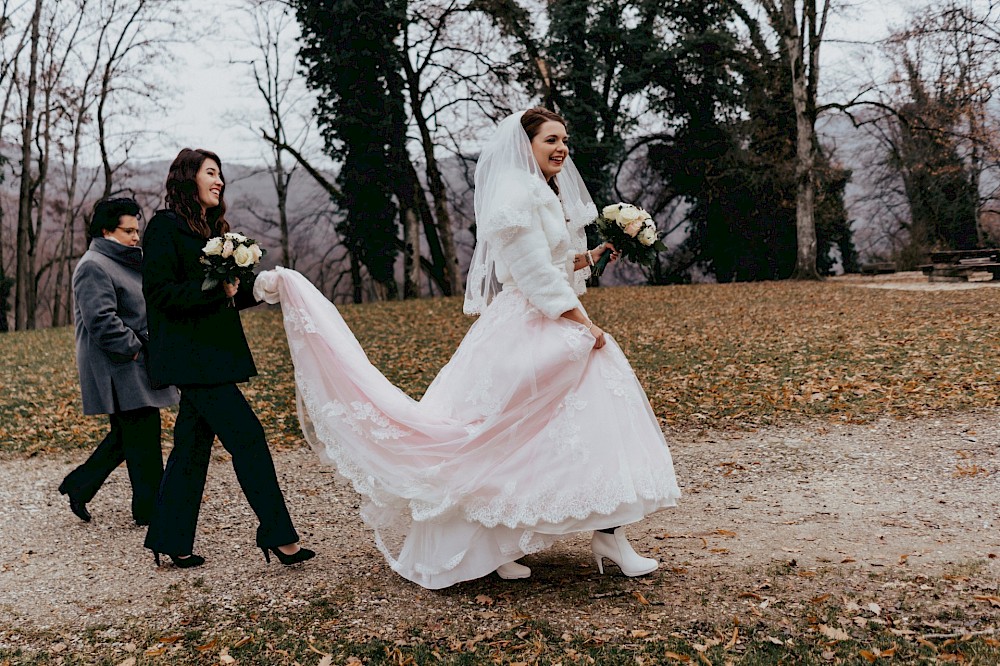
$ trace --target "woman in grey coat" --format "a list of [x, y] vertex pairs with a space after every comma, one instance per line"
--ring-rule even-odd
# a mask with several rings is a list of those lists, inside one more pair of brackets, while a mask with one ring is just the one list
[[163, 471], [160, 437], [161, 429], [160, 408], [178, 403], [176, 388], [152, 389], [148, 378], [143, 351], [148, 335], [141, 273], [142, 249], [138, 247], [140, 207], [132, 198], [104, 199], [95, 205], [89, 231], [92, 243], [75, 268], [72, 283], [75, 305], [76, 351], [84, 414], [110, 414], [110, 431], [90, 457], [66, 477], [59, 487], [60, 494], [68, 495], [72, 512], [87, 523], [92, 519], [86, 504], [93, 498], [112, 471], [125, 460], [132, 487], [132, 514], [136, 524], [148, 526]]

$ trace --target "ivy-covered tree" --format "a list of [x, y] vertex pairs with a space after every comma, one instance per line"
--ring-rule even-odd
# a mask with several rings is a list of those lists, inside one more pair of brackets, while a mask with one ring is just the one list
[[395, 298], [399, 290], [393, 273], [398, 250], [397, 233], [397, 209], [394, 196], [399, 168], [393, 162], [392, 142], [401, 140], [399, 126], [404, 101], [395, 44], [406, 10], [406, 0], [293, 0], [302, 32], [300, 57], [305, 65], [308, 85], [317, 92], [317, 115], [327, 154], [343, 165], [337, 179], [341, 197], [337, 202], [346, 213], [338, 227], [352, 260], [353, 297], [356, 303], [362, 300], [360, 265], [364, 266], [374, 281], [384, 288], [386, 297]]

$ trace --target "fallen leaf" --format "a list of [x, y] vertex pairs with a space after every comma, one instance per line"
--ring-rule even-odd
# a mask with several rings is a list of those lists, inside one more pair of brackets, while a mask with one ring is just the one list
[[835, 641], [850, 640], [850, 635], [842, 629], [829, 626], [821, 623], [818, 627], [819, 632], [824, 636]]
[[210, 642], [202, 645], [195, 646], [195, 649], [202, 652], [208, 651], [214, 649], [217, 643], [217, 640], [213, 638]]
[[167, 649], [164, 645], [163, 647], [154, 648], [150, 648], [145, 651], [145, 655], [150, 656], [158, 656], [164, 654]]
[[973, 598], [976, 600], [984, 601], [988, 601], [992, 606], [996, 607], [1000, 607], [1000, 596], [975, 595]]
[[639, 590], [634, 590], [632, 594], [638, 600], [640, 604], [649, 605], [649, 602], [643, 594]]
[[170, 644], [174, 643], [184, 637], [179, 634], [172, 635], [161, 637], [157, 639], [158, 642], [166, 644]]

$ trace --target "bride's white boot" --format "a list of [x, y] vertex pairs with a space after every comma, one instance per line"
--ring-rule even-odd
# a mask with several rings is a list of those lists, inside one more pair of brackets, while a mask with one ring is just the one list
[[530, 577], [531, 571], [529, 567], [522, 565], [515, 561], [503, 564], [495, 570], [500, 578], [507, 580], [524, 579]]
[[594, 531], [591, 546], [599, 572], [604, 574], [603, 558], [607, 557], [616, 563], [624, 575], [631, 577], [645, 575], [657, 569], [658, 563], [657, 559], [645, 558], [637, 554], [625, 536], [623, 528], [618, 527], [612, 534]]

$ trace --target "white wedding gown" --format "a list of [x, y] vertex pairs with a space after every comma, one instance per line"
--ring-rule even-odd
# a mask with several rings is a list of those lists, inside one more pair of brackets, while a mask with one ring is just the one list
[[306, 278], [292, 270], [278, 268], [257, 278], [258, 293], [271, 303], [280, 300], [295, 373], [299, 416], [305, 436], [324, 461], [333, 465], [365, 499], [361, 517], [374, 530], [377, 545], [395, 572], [431, 590], [483, 576], [518, 557], [544, 549], [564, 534], [625, 525], [676, 502], [679, 495], [669, 450], [648, 401], [625, 356], [609, 335], [604, 349], [593, 350], [594, 339], [585, 327], [564, 318], [548, 319], [517, 290], [503, 290], [484, 311], [419, 402], [390, 383], [372, 364], [337, 310]]

